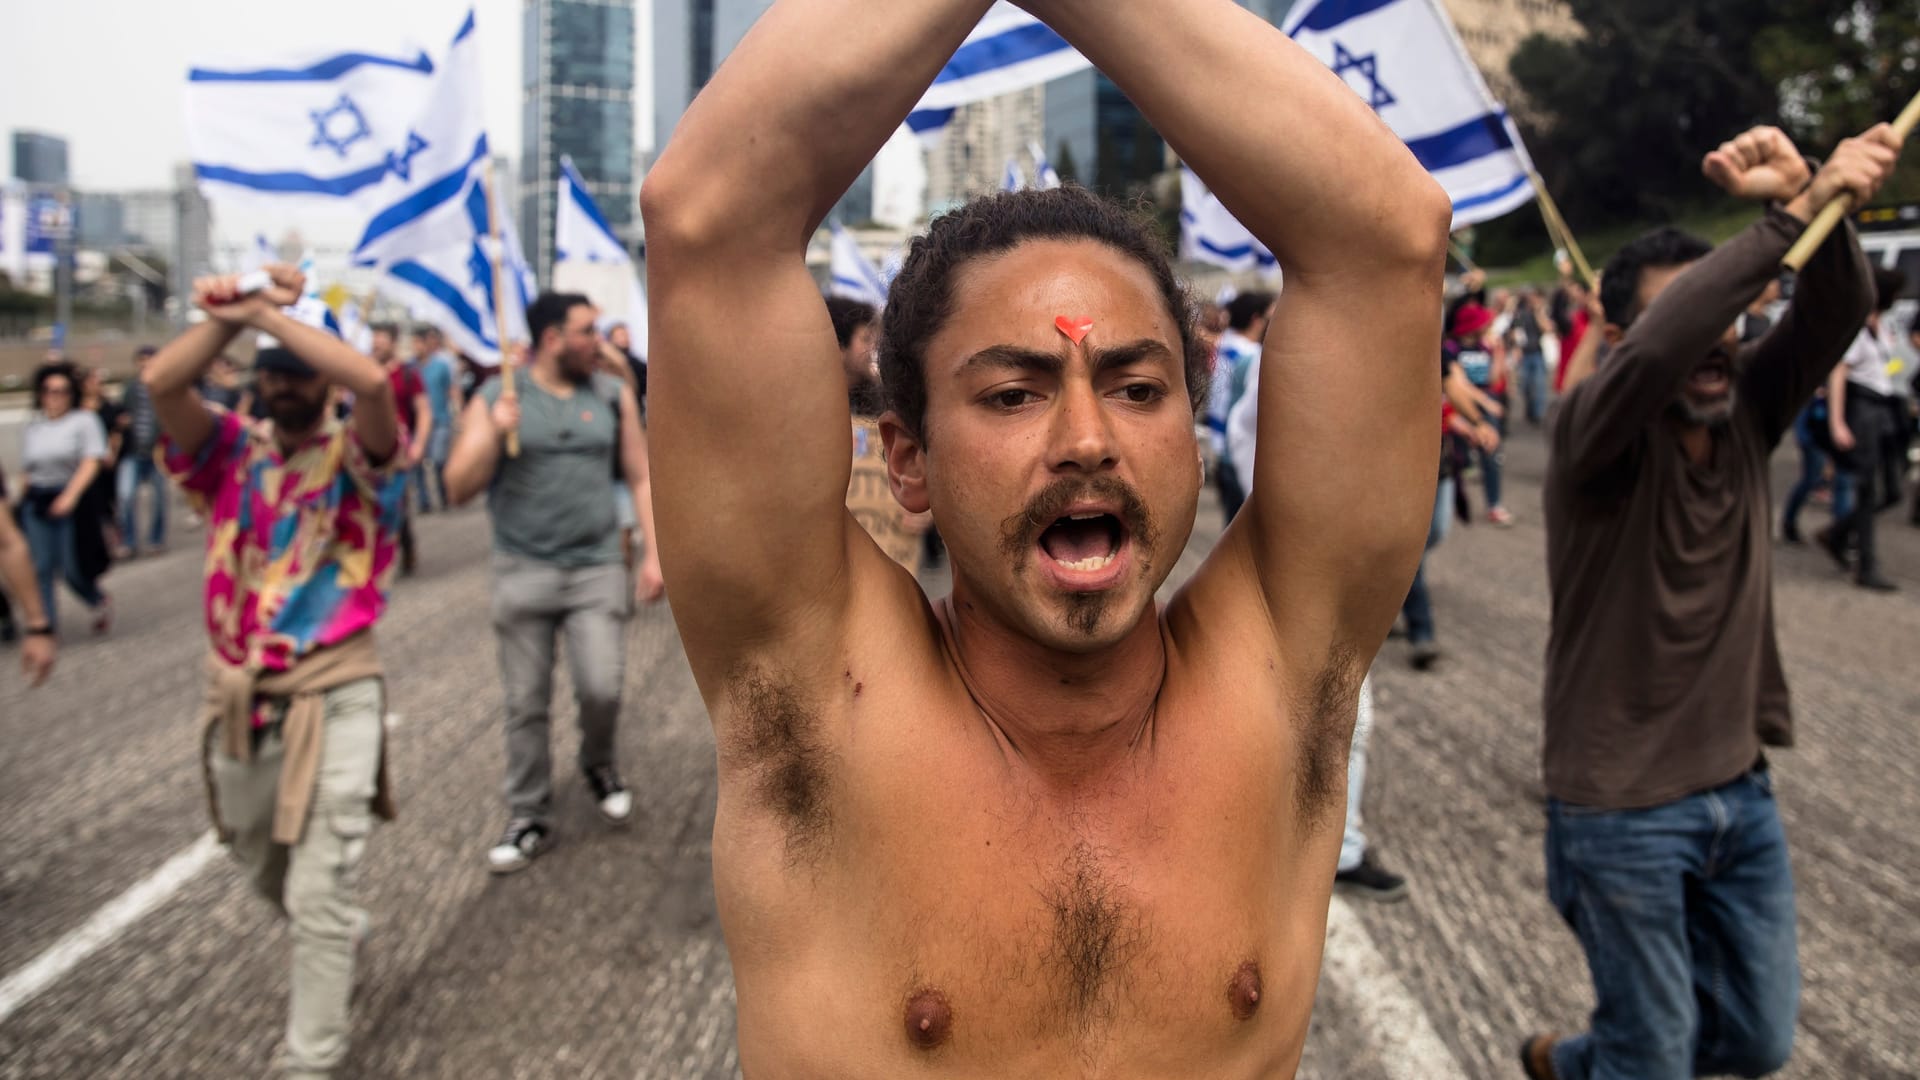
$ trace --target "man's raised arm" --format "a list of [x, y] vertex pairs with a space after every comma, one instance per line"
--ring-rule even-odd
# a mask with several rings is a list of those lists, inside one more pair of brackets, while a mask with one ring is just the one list
[[807, 242], [828, 211], [900, 123], [989, 6], [988, 0], [779, 0], [758, 22], [692, 105], [644, 183], [641, 200], [649, 243], [650, 314], [649, 438], [662, 563], [694, 665], [725, 659], [701, 647], [745, 640], [762, 642], [793, 628], [796, 613], [837, 613], [845, 602], [848, 584], [845, 496], [852, 459], [849, 415], [838, 350], [822, 298], [803, 262]]
[[1421, 553], [1436, 475], [1441, 287], [1450, 205], [1402, 142], [1337, 75], [1260, 18], [1227, 0], [1031, 0], [1023, 5], [1056, 29], [1113, 79], [1236, 217], [1275, 252], [1286, 278], [1262, 353], [1256, 462], [1245, 524], [1222, 542], [1249, 555], [1270, 609], [1310, 641], [1381, 638], [1397, 609]]

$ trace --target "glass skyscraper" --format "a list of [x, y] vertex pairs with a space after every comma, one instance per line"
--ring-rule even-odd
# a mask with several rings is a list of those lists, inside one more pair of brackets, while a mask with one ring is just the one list
[[520, 231], [529, 257], [542, 281], [549, 278], [559, 163], [562, 156], [570, 156], [604, 215], [617, 232], [626, 235], [637, 217], [634, 134], [635, 36], [633, 0], [525, 0], [523, 42], [523, 145], [520, 168]]

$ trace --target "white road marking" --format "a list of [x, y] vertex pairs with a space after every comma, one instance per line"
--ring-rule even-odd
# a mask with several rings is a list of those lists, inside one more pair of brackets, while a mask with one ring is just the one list
[[99, 909], [86, 923], [65, 935], [35, 959], [0, 982], [0, 1018], [2, 1022], [154, 908], [163, 903], [208, 865], [220, 849], [215, 836], [210, 832], [163, 864], [159, 869]]
[[1438, 1036], [1427, 1013], [1386, 961], [1349, 902], [1336, 895], [1329, 906], [1323, 973], [1339, 991], [1342, 1004], [1351, 1010], [1363, 1026], [1358, 1043], [1377, 1050], [1376, 1057], [1391, 1080], [1468, 1080], [1463, 1067]]

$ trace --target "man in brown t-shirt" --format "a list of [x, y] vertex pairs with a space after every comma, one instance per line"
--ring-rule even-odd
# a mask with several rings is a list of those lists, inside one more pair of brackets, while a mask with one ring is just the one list
[[1799, 993], [1792, 878], [1761, 746], [1791, 744], [1788, 698], [1773, 630], [1767, 458], [1853, 336], [1872, 301], [1867, 266], [1850, 226], [1836, 230], [1801, 274], [1792, 307], [1764, 338], [1742, 346], [1735, 325], [1744, 308], [1776, 277], [1781, 258], [1818, 207], [1844, 192], [1865, 204], [1893, 169], [1901, 141], [1885, 124], [1842, 144], [1817, 176], [1778, 129], [1758, 127], [1706, 156], [1703, 171], [1730, 194], [1769, 205], [1762, 219], [1716, 250], [1675, 230], [1659, 230], [1628, 245], [1606, 267], [1602, 290], [1610, 358], [1565, 396], [1553, 426], [1545, 505], [1553, 608], [1544, 700], [1548, 892], [1587, 952], [1598, 999], [1590, 1033], [1562, 1039], [1535, 1035], [1521, 1049], [1532, 1078], [1637, 1080], [1723, 1074], [1760, 1076], [1782, 1067], [1790, 1050]]

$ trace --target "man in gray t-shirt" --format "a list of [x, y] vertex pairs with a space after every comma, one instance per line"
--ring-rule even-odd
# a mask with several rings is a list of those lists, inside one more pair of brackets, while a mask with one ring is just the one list
[[552, 792], [549, 714], [557, 632], [564, 628], [582, 735], [579, 765], [604, 818], [617, 824], [628, 819], [633, 801], [616, 768], [614, 744], [620, 702], [629, 583], [610, 477], [624, 484], [632, 495], [646, 549], [632, 592], [640, 602], [656, 602], [664, 593], [654, 541], [646, 450], [635, 394], [620, 381], [596, 373], [598, 355], [593, 306], [582, 295], [543, 293], [527, 311], [534, 345], [531, 364], [515, 379], [517, 395], [506, 396], [502, 379], [491, 380], [468, 402], [459, 438], [445, 469], [445, 494], [456, 505], [486, 489], [493, 534], [494, 581], [492, 607], [507, 709], [507, 829], [488, 857], [491, 871], [504, 874], [524, 868], [549, 840]]

